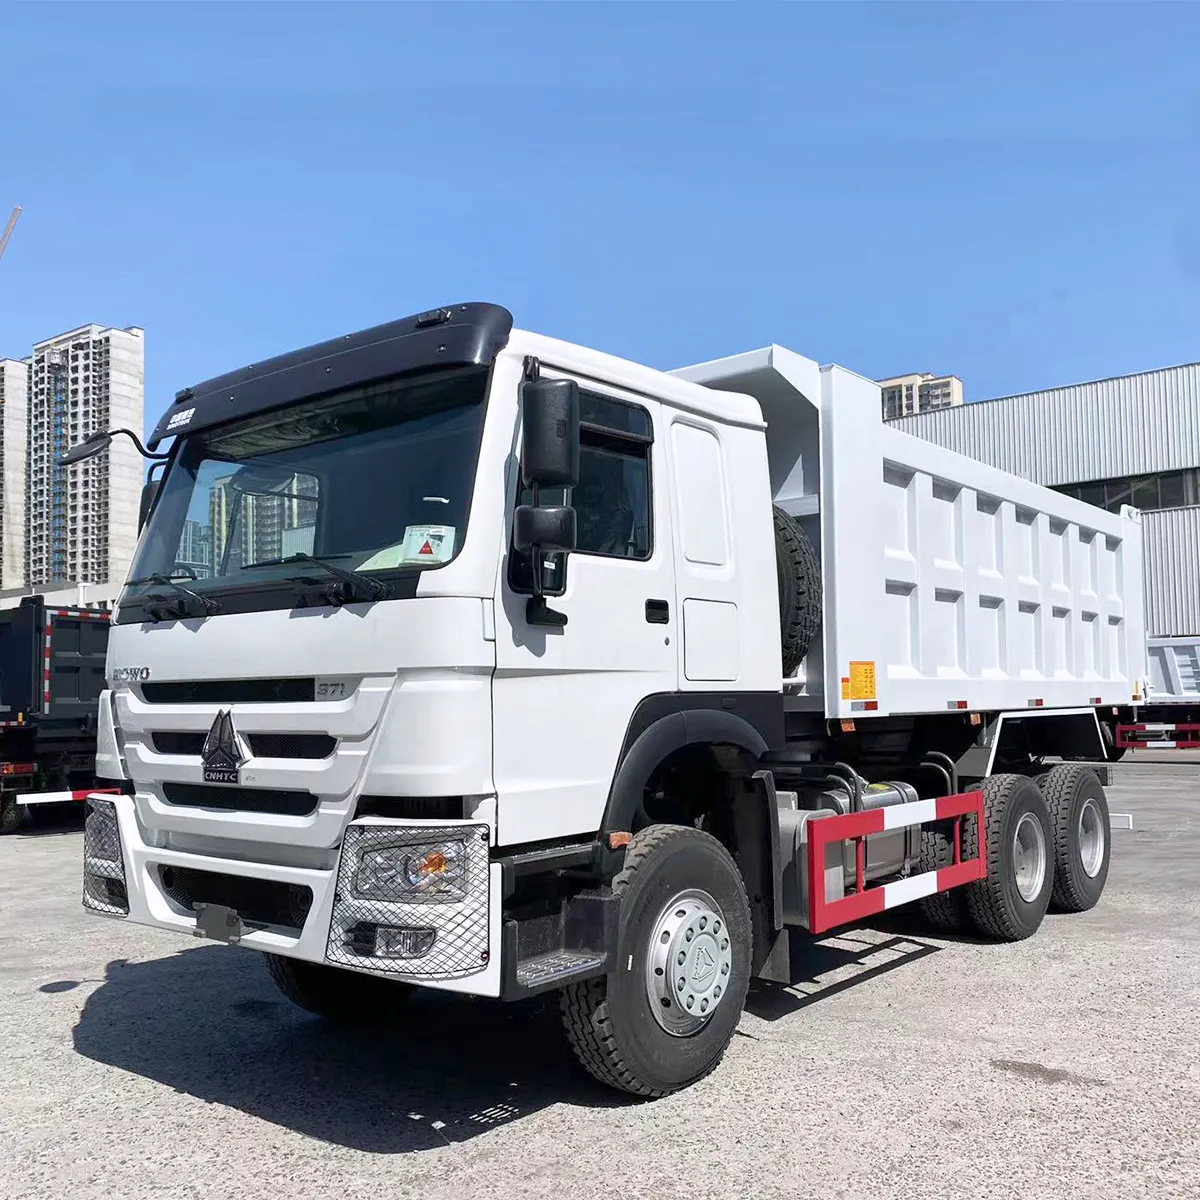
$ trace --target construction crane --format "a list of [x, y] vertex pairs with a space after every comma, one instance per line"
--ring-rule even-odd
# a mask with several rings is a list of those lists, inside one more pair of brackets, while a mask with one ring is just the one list
[[3, 233], [0, 237], [0, 258], [2, 258], [18, 219], [22, 211], [21, 205], [16, 205], [13, 210]]

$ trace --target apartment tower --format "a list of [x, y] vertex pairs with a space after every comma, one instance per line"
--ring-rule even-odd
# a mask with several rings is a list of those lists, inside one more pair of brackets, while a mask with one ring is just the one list
[[[28, 368], [28, 426], [26, 434], [27, 505], [24, 522], [24, 584], [37, 588], [59, 581], [102, 582], [124, 578], [132, 559], [138, 535], [138, 508], [144, 463], [128, 438], [116, 437], [102, 454], [68, 469], [59, 465], [59, 456], [93, 432], [125, 426], [141, 436], [144, 423], [144, 340], [142, 328], [119, 329], [88, 325], [35, 344]], [[5, 411], [5, 475], [14, 447], [8, 440], [8, 415]], [[9, 521], [6, 513], [4, 535], [7, 547]]]
[[26, 510], [28, 391], [30, 362], [0, 358], [0, 590], [23, 587], [25, 583], [25, 532]]

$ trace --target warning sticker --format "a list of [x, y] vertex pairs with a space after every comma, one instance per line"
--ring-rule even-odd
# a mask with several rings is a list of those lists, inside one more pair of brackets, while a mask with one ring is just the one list
[[841, 699], [848, 702], [851, 698], [851, 681], [849, 677], [841, 677]]
[[850, 661], [849, 666], [849, 696], [845, 696], [847, 680], [843, 679], [843, 699], [848, 698], [852, 700], [876, 700], [876, 670], [874, 661]]
[[406, 527], [403, 542], [381, 550], [360, 565], [359, 570], [377, 570], [406, 565], [433, 565], [446, 562], [453, 556], [455, 544], [456, 530], [454, 526], [421, 524]]

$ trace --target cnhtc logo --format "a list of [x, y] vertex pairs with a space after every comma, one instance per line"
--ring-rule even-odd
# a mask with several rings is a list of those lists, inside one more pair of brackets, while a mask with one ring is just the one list
[[217, 715], [206, 737], [201, 754], [203, 769], [203, 781], [211, 783], [230, 783], [235, 784], [239, 782], [239, 768], [247, 760], [234, 727], [230, 710], [220, 710]]

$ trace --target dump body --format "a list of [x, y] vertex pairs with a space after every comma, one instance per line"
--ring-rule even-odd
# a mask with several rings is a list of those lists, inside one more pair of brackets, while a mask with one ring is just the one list
[[1200, 636], [1190, 637], [1150, 638], [1147, 645], [1150, 687], [1146, 699], [1147, 705], [1186, 705], [1200, 707]]
[[849, 718], [971, 710], [1009, 710], [1128, 704], [1143, 691], [1145, 668], [1141, 527], [1137, 510], [1108, 513], [892, 428], [881, 421], [878, 385], [841, 367], [824, 367], [778, 346], [677, 371], [687, 379], [756, 396], [766, 418], [772, 492], [776, 503], [797, 517], [820, 548], [824, 585], [824, 635], [802, 666], [792, 690], [797, 705], [821, 706], [828, 717]]
[[105, 665], [110, 621], [108, 611], [47, 606], [40, 597], [28, 597], [15, 608], [0, 611], [0, 828], [9, 833], [21, 824], [17, 805], [82, 799], [95, 780], [96, 735], [99, 698], [105, 686]]

